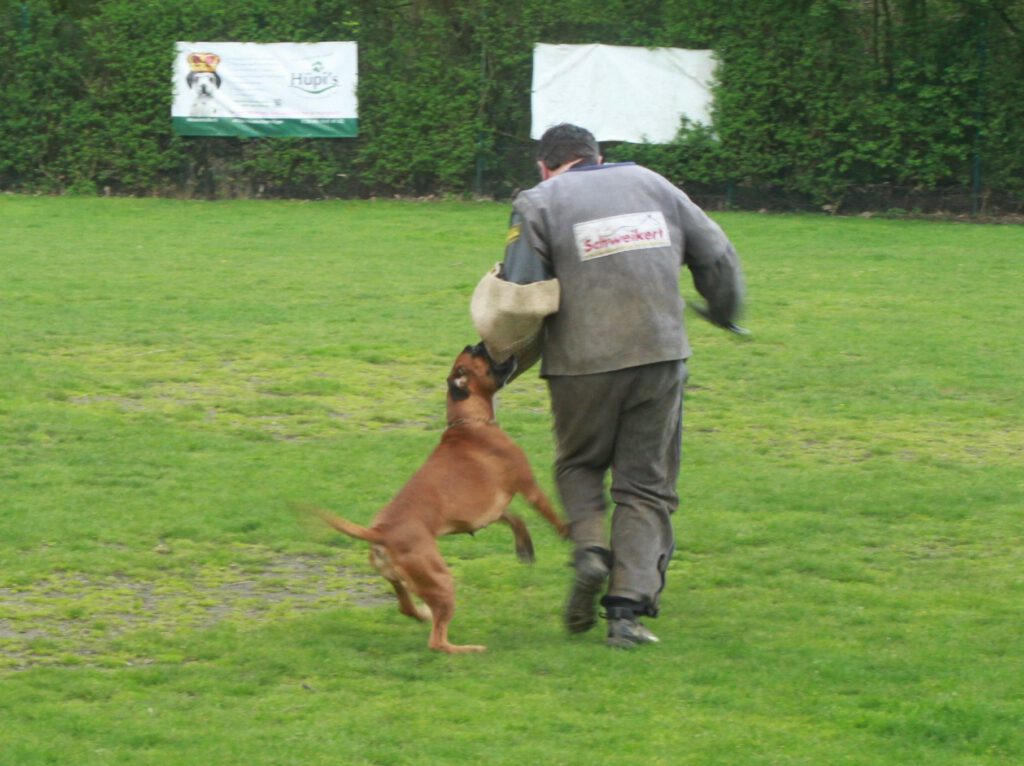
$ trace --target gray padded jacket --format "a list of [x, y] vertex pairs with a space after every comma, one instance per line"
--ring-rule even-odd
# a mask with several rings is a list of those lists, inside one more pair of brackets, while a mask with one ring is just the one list
[[679, 280], [681, 266], [689, 268], [697, 291], [706, 299], [712, 320], [723, 324], [735, 320], [742, 305], [744, 287], [739, 258], [724, 232], [687, 195], [657, 173], [632, 163], [575, 167], [521, 193], [515, 198], [504, 267], [505, 279], [524, 283], [540, 278], [536, 264], [538, 255], [548, 273], [558, 278], [562, 289], [559, 311], [545, 320], [541, 376], [589, 374], [690, 357], [691, 350], [685, 330]]

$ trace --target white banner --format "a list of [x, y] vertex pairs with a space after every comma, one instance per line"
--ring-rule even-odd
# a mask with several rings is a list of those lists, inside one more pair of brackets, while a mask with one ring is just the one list
[[711, 124], [711, 89], [715, 67], [712, 51], [671, 48], [647, 48], [600, 45], [560, 45], [538, 44], [534, 47], [531, 136], [537, 140], [547, 128], [567, 121], [590, 130], [599, 141], [668, 143], [676, 137], [683, 116], [694, 122]]
[[356, 91], [358, 67], [356, 42], [293, 43], [177, 42], [173, 73], [172, 123], [176, 133], [197, 136], [223, 136], [352, 137], [358, 134], [358, 120]]

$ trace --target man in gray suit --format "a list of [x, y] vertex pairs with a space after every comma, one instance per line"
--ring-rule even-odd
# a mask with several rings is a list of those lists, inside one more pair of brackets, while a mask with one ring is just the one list
[[[656, 616], [674, 541], [670, 515], [677, 509], [683, 398], [690, 348], [683, 323], [680, 272], [685, 265], [707, 304], [706, 317], [732, 331], [743, 300], [743, 279], [736, 251], [721, 229], [688, 196], [657, 173], [633, 163], [604, 164], [591, 132], [565, 123], [550, 129], [540, 139], [537, 156], [542, 182], [516, 197], [501, 278], [522, 285], [556, 277], [561, 290], [558, 311], [545, 318], [541, 335], [541, 375], [548, 382], [557, 442], [555, 480], [571, 525], [575, 577], [564, 615], [571, 633], [589, 631], [597, 622], [597, 599], [608, 582], [602, 603], [608, 622], [607, 645], [627, 648], [659, 640], [638, 618]], [[604, 483], [610, 469], [613, 510], [609, 536]]]

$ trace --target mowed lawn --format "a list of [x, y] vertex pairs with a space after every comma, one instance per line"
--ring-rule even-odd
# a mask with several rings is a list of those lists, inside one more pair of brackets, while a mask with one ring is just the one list
[[[687, 399], [677, 549], [656, 630], [663, 643], [634, 652], [608, 650], [599, 631], [570, 639], [559, 616], [569, 583], [568, 548], [523, 502], [515, 506], [533, 530], [538, 562], [520, 566], [506, 526], [441, 541], [459, 590], [452, 640], [489, 646], [484, 655], [444, 656], [426, 651], [427, 627], [399, 615], [388, 590], [367, 565], [365, 545], [305, 523], [288, 509], [295, 503], [320, 503], [358, 522], [368, 521], [424, 459], [444, 427], [444, 378], [457, 351], [477, 340], [467, 311], [478, 277], [502, 255], [508, 205], [464, 202], [202, 202], [0, 196], [0, 766], [123, 764], [187, 765], [388, 764], [998, 765], [1024, 763], [1024, 365], [1022, 359], [1024, 227], [935, 222], [716, 213], [744, 258], [750, 295], [744, 340], [687, 317], [695, 350]], [[541, 483], [552, 493], [553, 443], [544, 383], [531, 371], [499, 397], [499, 421], [527, 450]]]

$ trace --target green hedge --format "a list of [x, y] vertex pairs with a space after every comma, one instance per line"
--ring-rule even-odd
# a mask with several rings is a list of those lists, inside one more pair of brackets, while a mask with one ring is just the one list
[[[691, 188], [736, 204], [774, 203], [842, 209], [894, 200], [898, 189], [919, 200], [961, 198], [1009, 211], [1024, 208], [1024, 36], [1024, 0], [613, 0], [600, 4], [578, 0], [467, 0], [222, 0], [215, 4], [186, 0], [0, 1], [0, 190], [168, 195], [317, 197], [480, 192], [501, 197], [535, 181], [528, 134], [532, 47], [535, 41], [714, 48], [720, 60], [714, 130], [683, 124], [677, 142], [666, 146], [608, 146], [610, 159], [638, 158]], [[257, 41], [356, 40], [360, 46], [360, 136], [353, 140], [184, 138], [171, 133], [169, 107], [174, 42], [188, 39]]]

